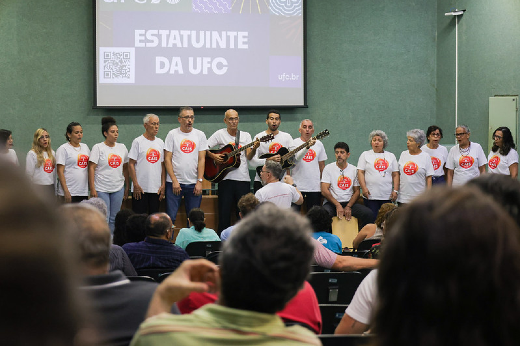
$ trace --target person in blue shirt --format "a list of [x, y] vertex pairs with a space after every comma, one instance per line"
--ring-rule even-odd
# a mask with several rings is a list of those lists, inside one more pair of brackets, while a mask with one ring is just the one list
[[189, 212], [188, 217], [189, 223], [191, 227], [189, 228], [182, 228], [179, 233], [175, 241], [175, 244], [185, 249], [189, 243], [193, 242], [202, 241], [220, 241], [220, 238], [213, 229], [206, 228], [204, 212], [198, 208], [194, 208]]
[[342, 252], [342, 245], [341, 241], [338, 236], [332, 234], [332, 218], [325, 208], [318, 206], [314, 206], [308, 211], [306, 215], [311, 223], [313, 230], [313, 238], [320, 242], [323, 246], [336, 253], [341, 254]]

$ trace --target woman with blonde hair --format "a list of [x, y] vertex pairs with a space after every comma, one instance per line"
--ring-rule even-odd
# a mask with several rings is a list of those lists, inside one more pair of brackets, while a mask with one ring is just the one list
[[26, 173], [30, 180], [36, 185], [43, 187], [47, 194], [49, 195], [55, 196], [56, 174], [56, 164], [55, 153], [51, 146], [51, 139], [48, 131], [44, 128], [40, 128], [34, 133], [32, 147], [26, 157]]

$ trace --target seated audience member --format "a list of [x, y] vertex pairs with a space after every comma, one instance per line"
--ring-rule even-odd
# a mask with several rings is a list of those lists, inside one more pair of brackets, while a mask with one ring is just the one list
[[520, 229], [510, 216], [488, 197], [471, 187], [465, 186], [457, 189], [445, 189], [434, 191], [417, 199], [405, 208], [386, 239], [377, 281], [377, 289], [379, 293], [378, 308], [375, 314], [373, 331], [376, 335], [376, 344], [381, 346], [392, 345], [435, 346], [453, 345], [466, 346], [517, 345], [520, 338], [518, 323], [520, 319]]
[[260, 177], [264, 186], [255, 193], [255, 197], [261, 202], [270, 202], [281, 208], [291, 208], [291, 203], [298, 205], [303, 204], [303, 197], [290, 176], [285, 176], [282, 183], [280, 180], [284, 171], [283, 170], [281, 164], [272, 160], [267, 160], [262, 168]]
[[332, 234], [332, 218], [328, 212], [323, 207], [317, 206], [313, 206], [307, 213], [306, 215], [310, 222], [313, 230], [313, 238], [317, 240], [324, 246], [328, 249], [336, 253], [341, 254], [342, 252], [342, 245], [341, 241], [337, 235]]
[[314, 257], [314, 263], [315, 263], [322, 267], [339, 271], [354, 271], [362, 269], [372, 269], [378, 265], [379, 261], [375, 259], [369, 259], [361, 258], [350, 256], [345, 256], [339, 255], [331, 251], [323, 246], [320, 242], [313, 238], [311, 238], [315, 246]]
[[76, 253], [71, 245], [72, 241], [54, 210], [54, 205], [35, 191], [33, 186], [17, 168], [8, 164], [0, 169], [0, 248], [0, 288], [1, 310], [4, 316], [0, 325], [1, 344], [15, 346], [94, 345], [94, 341], [87, 342], [86, 337], [92, 337], [94, 333], [86, 330], [85, 319], [85, 310], [86, 304], [82, 304], [76, 288], [78, 284]]
[[173, 231], [172, 221], [166, 213], [156, 213], [151, 215], [146, 219], [145, 226], [146, 237], [143, 241], [124, 244], [123, 248], [127, 254], [136, 270], [147, 268], [163, 268], [173, 270], [177, 268], [184, 260], [189, 259], [189, 256], [184, 249], [169, 242]]
[[385, 214], [391, 210], [397, 208], [393, 203], [384, 203], [379, 210], [376, 218], [375, 223], [368, 224], [361, 229], [356, 237], [353, 241], [353, 248], [357, 249], [360, 243], [364, 240], [378, 239], [382, 239], [383, 233], [382, 225]]
[[[377, 270], [373, 270], [366, 276], [358, 287], [353, 298], [335, 331], [335, 334], [360, 334], [366, 332], [370, 326], [377, 296], [376, 284], [377, 276]], [[399, 217], [398, 208], [394, 208], [387, 212], [382, 223], [384, 230], [391, 229], [393, 224]], [[373, 257], [378, 257], [381, 244], [377, 244], [369, 251]]]
[[[253, 193], [248, 193], [240, 198], [237, 204], [239, 211], [239, 216], [241, 220], [243, 218], [252, 211], [256, 209], [256, 208], [260, 203]], [[230, 236], [234, 228], [238, 223], [231, 226], [222, 231], [220, 235], [221, 240], [224, 241]]]
[[[119, 245], [112, 244], [110, 249], [109, 260], [110, 268], [109, 266], [109, 271], [119, 270], [123, 272], [126, 276], [136, 276], [137, 274], [130, 260], [124, 250]], [[94, 197], [87, 200], [80, 201], [81, 204], [87, 204], [95, 207], [106, 219], [108, 210], [106, 204], [104, 200], [98, 197]]]
[[[310, 225], [304, 218], [289, 210], [283, 210], [273, 205], [264, 205], [240, 222], [237, 226], [232, 237], [225, 242], [220, 259], [220, 269], [214, 264], [203, 259], [186, 261], [160, 285], [153, 298], [148, 311], [148, 317], [154, 316], [143, 323], [132, 341], [133, 346], [156, 344], [161, 345], [282, 345], [320, 345], [319, 341], [313, 332], [298, 325], [286, 327], [276, 312], [283, 310], [288, 301], [302, 288], [309, 273], [313, 250]], [[220, 296], [217, 304], [207, 304], [190, 314], [178, 316], [167, 314], [172, 304], [187, 296], [193, 291], [201, 292], [208, 291], [212, 287], [219, 287]]]
[[189, 212], [188, 219], [191, 228], [182, 228], [176, 238], [175, 243], [177, 245], [186, 250], [187, 245], [192, 242], [205, 241], [220, 241], [220, 238], [213, 229], [206, 228], [204, 212], [198, 208], [194, 208]]
[[[305, 281], [303, 288], [299, 290], [295, 297], [290, 300], [286, 305], [284, 309], [276, 313], [283, 320], [286, 325], [299, 324], [311, 330], [317, 334], [321, 334], [322, 324], [322, 320], [319, 306], [316, 295], [310, 283]], [[218, 294], [203, 292], [191, 292], [189, 296], [177, 302], [177, 307], [182, 314], [190, 313], [204, 305], [211, 303], [215, 303], [218, 299]]]
[[105, 217], [93, 207], [87, 204], [69, 204], [60, 207], [68, 222], [68, 226], [76, 241], [85, 281], [81, 289], [89, 299], [89, 305], [95, 314], [95, 320], [100, 333], [101, 344], [120, 345], [128, 345], [139, 324], [144, 320], [148, 304], [157, 286], [155, 282], [141, 281], [130, 281], [119, 271], [109, 272], [109, 256], [111, 241], [111, 234]]
[[146, 214], [135, 214], [130, 216], [127, 220], [125, 227], [125, 237], [124, 244], [128, 243], [139, 242], [144, 240], [146, 236], [145, 225], [148, 215]]
[[113, 237], [113, 243], [120, 246], [124, 245], [126, 242], [126, 223], [129, 217], [135, 214], [133, 210], [129, 209], [121, 209], [116, 215], [115, 221], [115, 225]]

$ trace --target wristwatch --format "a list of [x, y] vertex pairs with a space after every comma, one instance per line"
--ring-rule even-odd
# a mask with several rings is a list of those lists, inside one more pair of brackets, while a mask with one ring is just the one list
[[198, 178], [197, 181], [202, 182], [203, 182], [203, 179], [202, 178]]

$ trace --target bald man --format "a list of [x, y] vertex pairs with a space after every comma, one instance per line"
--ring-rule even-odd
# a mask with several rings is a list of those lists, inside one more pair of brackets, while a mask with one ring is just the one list
[[[250, 192], [250, 179], [248, 165], [247, 161], [251, 159], [255, 155], [251, 147], [240, 153], [240, 166], [236, 168], [231, 168], [223, 180], [218, 183], [218, 212], [219, 216], [218, 233], [229, 227], [231, 223], [231, 217], [232, 207], [236, 206], [241, 197]], [[208, 148], [220, 149], [226, 145], [230, 144], [236, 147], [235, 141], [237, 137], [237, 133], [240, 132], [239, 141], [239, 147], [244, 146], [252, 142], [252, 139], [249, 133], [238, 130], [239, 118], [238, 112], [234, 109], [230, 109], [225, 112], [224, 122], [226, 127], [215, 132], [208, 140]], [[207, 154], [207, 159], [213, 160], [218, 164], [224, 163], [224, 155], [212, 153], [208, 149]], [[235, 209], [236, 219], [239, 219], [237, 207]], [[259, 147], [257, 143], [253, 148]]]

